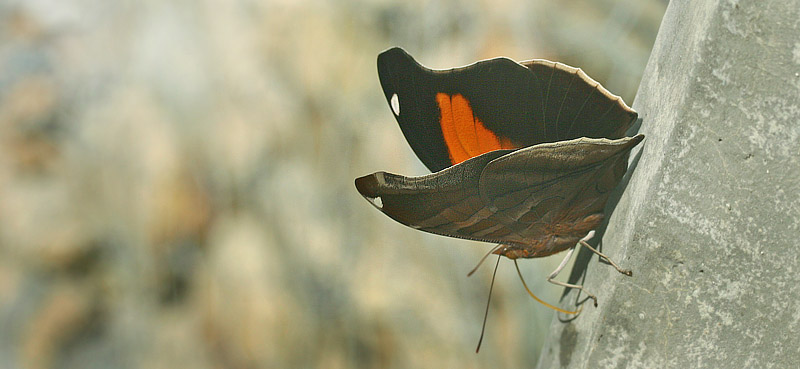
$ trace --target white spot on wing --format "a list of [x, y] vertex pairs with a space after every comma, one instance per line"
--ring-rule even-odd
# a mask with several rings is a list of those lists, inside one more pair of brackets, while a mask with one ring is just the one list
[[383, 205], [382, 200], [380, 196], [378, 196], [374, 198], [368, 198], [370, 201], [376, 208], [381, 209], [382, 209]]
[[390, 97], [390, 102], [391, 108], [393, 112], [396, 116], [400, 116], [400, 107], [399, 98], [397, 94], [393, 94], [391, 98]]

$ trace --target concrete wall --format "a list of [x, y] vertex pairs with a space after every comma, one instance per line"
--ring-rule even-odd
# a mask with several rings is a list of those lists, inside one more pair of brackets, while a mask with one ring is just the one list
[[[615, 272], [613, 268], [582, 252], [570, 279], [584, 282], [588, 290], [599, 295], [599, 308], [585, 303], [582, 315], [566, 323], [563, 316], [555, 318], [539, 364], [539, 368], [652, 367], [706, 368], [731, 367], [788, 368], [800, 362], [800, 251], [798, 233], [800, 226], [800, 1], [773, 0], [769, 1], [674, 1], [669, 5], [633, 107], [641, 114], [641, 132], [648, 136], [641, 150], [632, 155], [634, 171], [603, 236], [602, 249], [635, 274], [630, 279]], [[566, 307], [584, 299], [572, 290], [561, 301]]]

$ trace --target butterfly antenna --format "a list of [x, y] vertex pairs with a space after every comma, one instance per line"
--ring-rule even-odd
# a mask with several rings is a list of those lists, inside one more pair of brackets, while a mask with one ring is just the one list
[[469, 277], [476, 272], [479, 267], [480, 267], [487, 257], [497, 250], [504, 246], [503, 244], [498, 244], [482, 257], [479, 262], [467, 275]]
[[478, 353], [484, 336], [486, 323], [487, 321], [489, 308], [495, 279], [496, 274], [499, 264], [500, 258], [499, 254], [497, 261], [493, 274], [491, 282], [490, 289], [488, 297], [487, 302], [481, 333], [478, 344], [476, 350], [476, 354]]
[[517, 263], [516, 259], [514, 259], [514, 264], [519, 276], [522, 283], [524, 287], [530, 296], [538, 302], [549, 308], [554, 310], [560, 312], [567, 314], [573, 314], [571, 315], [577, 314], [581, 312], [582, 308], [581, 308], [576, 311], [570, 311], [559, 308], [548, 303], [542, 300], [535, 295], [528, 287], [526, 283], [523, 278]]

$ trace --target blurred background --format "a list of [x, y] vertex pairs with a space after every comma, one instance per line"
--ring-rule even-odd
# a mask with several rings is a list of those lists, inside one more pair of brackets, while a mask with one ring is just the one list
[[[382, 95], [375, 66], [377, 53], [392, 46], [403, 46], [423, 64], [437, 68], [457, 67], [486, 57], [507, 56], [516, 59], [546, 58], [577, 66], [631, 104], [667, 2], [663, 0], [478, 1], [280, 0], [194, 1], [4, 0], [0, 2], [0, 368], [169, 368], [534, 367], [554, 312], [531, 300], [524, 291], [509, 260], [501, 261], [482, 350], [475, 355], [494, 259], [470, 278], [465, 275], [493, 245], [443, 238], [406, 228], [373, 209], [354, 189], [353, 178], [381, 170], [410, 175], [427, 173], [406, 143]], [[521, 262], [528, 284], [546, 301], [557, 302], [562, 289], [543, 281], [562, 256]]]

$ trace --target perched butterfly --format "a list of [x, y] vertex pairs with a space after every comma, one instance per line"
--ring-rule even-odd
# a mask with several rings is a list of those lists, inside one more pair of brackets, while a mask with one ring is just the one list
[[496, 58], [449, 70], [432, 70], [422, 66], [401, 48], [392, 48], [378, 55], [378, 71], [383, 91], [405, 137], [420, 160], [434, 173], [419, 177], [410, 177], [380, 172], [355, 179], [357, 190], [376, 207], [394, 220], [413, 228], [440, 235], [496, 243], [493, 253], [512, 259], [542, 257], [573, 248], [580, 243], [596, 252], [583, 239], [603, 221], [606, 202], [626, 171], [629, 153], [645, 136], [624, 137], [625, 132], [637, 118], [637, 113], [579, 69], [559, 63], [538, 59], [519, 63], [506, 58]]

